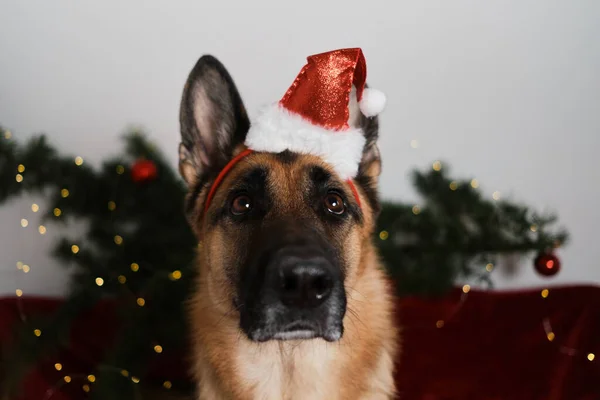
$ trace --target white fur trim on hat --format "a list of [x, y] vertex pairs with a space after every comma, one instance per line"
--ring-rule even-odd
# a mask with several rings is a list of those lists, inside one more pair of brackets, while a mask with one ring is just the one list
[[362, 130], [354, 128], [341, 131], [332, 131], [313, 124], [299, 116], [290, 112], [277, 103], [265, 109], [251, 126], [246, 138], [245, 144], [254, 151], [259, 151], [277, 153], [287, 150], [294, 152], [319, 156], [326, 162], [332, 165], [342, 179], [354, 178], [357, 174], [363, 151], [365, 140]]

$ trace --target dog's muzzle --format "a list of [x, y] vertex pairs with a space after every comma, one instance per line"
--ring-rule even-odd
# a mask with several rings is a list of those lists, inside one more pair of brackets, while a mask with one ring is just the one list
[[283, 232], [279, 231], [276, 240], [272, 235], [269, 245], [257, 246], [257, 255], [242, 275], [240, 285], [240, 327], [252, 341], [281, 340], [303, 340], [317, 338], [322, 338], [328, 341], [338, 341], [342, 336], [346, 301], [342, 274], [333, 251], [326, 243], [320, 242], [315, 232], [294, 232], [287, 229]]

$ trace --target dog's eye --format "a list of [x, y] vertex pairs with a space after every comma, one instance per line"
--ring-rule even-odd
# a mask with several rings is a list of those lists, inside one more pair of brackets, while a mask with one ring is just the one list
[[250, 211], [252, 207], [251, 198], [247, 195], [243, 194], [235, 197], [231, 204], [231, 213], [235, 215], [242, 215]]
[[339, 215], [343, 214], [345, 210], [345, 206], [343, 200], [339, 194], [333, 193], [328, 193], [324, 199], [324, 204], [328, 211], [335, 214]]

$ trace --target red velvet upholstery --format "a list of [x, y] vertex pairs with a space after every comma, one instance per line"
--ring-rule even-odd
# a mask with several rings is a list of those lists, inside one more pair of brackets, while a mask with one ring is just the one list
[[[519, 400], [583, 400], [600, 399], [600, 287], [563, 287], [551, 290], [547, 299], [542, 298], [539, 290], [504, 292], [471, 292], [457, 314], [440, 329], [434, 327], [437, 320], [453, 311], [460, 297], [459, 291], [439, 300], [405, 299], [401, 302], [402, 318], [406, 326], [403, 342], [403, 348], [397, 380], [406, 400], [448, 400], [452, 399]], [[548, 340], [543, 322], [547, 317], [555, 337], [552, 343]], [[577, 349], [578, 353], [573, 356], [565, 353], [566, 348]], [[596, 357], [591, 363], [586, 357], [592, 352]]]
[[[542, 298], [539, 290], [504, 292], [483, 292], [471, 291], [454, 317], [448, 318], [457, 308], [462, 292], [458, 290], [440, 299], [430, 300], [407, 298], [399, 301], [398, 312], [403, 325], [402, 352], [397, 373], [397, 381], [404, 400], [465, 400], [474, 399], [497, 400], [600, 400], [600, 287], [575, 286], [551, 289], [548, 298]], [[115, 321], [111, 304], [99, 304], [93, 312], [79, 320], [73, 331], [73, 350], [59, 355], [64, 368], [61, 372], [55, 371], [53, 359], [41, 365], [27, 378], [20, 400], [42, 400], [47, 389], [57, 383], [64, 375], [89, 372], [110, 336]], [[0, 341], [6, 341], [10, 326], [18, 321], [17, 300], [9, 298], [0, 301]], [[81, 381], [74, 380], [53, 396], [51, 400], [73, 400], [86, 398]], [[26, 312], [51, 311], [60, 303], [56, 300], [37, 298], [21, 299]], [[185, 375], [184, 365], [178, 368], [176, 361], [163, 360], [157, 373], [161, 378], [175, 380]], [[555, 336], [553, 341], [548, 340], [546, 333], [550, 326]], [[436, 328], [437, 320], [445, 320], [443, 328]], [[592, 362], [587, 359], [590, 352], [596, 356]], [[544, 318], [551, 324], [544, 327]]]

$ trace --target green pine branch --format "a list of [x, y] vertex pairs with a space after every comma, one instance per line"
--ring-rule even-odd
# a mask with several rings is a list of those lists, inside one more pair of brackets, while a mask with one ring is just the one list
[[[160, 356], [153, 348], [159, 342], [169, 353], [181, 351], [185, 345], [186, 319], [182, 308], [195, 272], [192, 265], [196, 242], [182, 212], [185, 186], [157, 149], [141, 133], [133, 132], [124, 136], [125, 146], [124, 154], [106, 161], [97, 172], [85, 163], [78, 165], [73, 156], [62, 155], [49, 145], [45, 136], [37, 136], [21, 146], [12, 140], [0, 139], [0, 202], [25, 193], [38, 193], [45, 197], [50, 206], [44, 218], [52, 223], [65, 223], [72, 219], [87, 221], [87, 230], [83, 237], [64, 237], [57, 241], [53, 253], [64, 265], [72, 267], [71, 292], [54, 316], [33, 316], [19, 328], [15, 335], [17, 345], [3, 353], [4, 365], [11, 365], [9, 373], [4, 374], [3, 388], [14, 391], [18, 389], [19, 379], [38, 361], [52, 355], [68, 344], [66, 332], [77, 317], [88, 311], [102, 299], [109, 298], [119, 304], [119, 335], [101, 365], [115, 365], [132, 370], [128, 380], [116, 373], [112, 379], [107, 378], [113, 371], [104, 369], [96, 372], [101, 378], [93, 385], [96, 395], [111, 393], [107, 398], [127, 398], [112, 385], [113, 379], [128, 387], [137, 386], [130, 378], [135, 375], [143, 382], [146, 374], [145, 367]], [[131, 164], [140, 159], [152, 160], [159, 172], [157, 178], [150, 182], [136, 183], [131, 179]], [[39, 329], [44, 333], [38, 337], [33, 334], [34, 329]], [[173, 272], [178, 271], [182, 278], [175, 279]], [[139, 305], [139, 299], [144, 299], [143, 307]]]
[[419, 206], [385, 202], [378, 223], [378, 244], [389, 271], [396, 280], [399, 292], [403, 294], [441, 294], [450, 289], [458, 278], [475, 278], [491, 286], [488, 264], [494, 265], [499, 258], [506, 255], [546, 251], [566, 244], [569, 236], [565, 229], [552, 229], [558, 218], [552, 214], [538, 214], [526, 206], [503, 200], [485, 199], [472, 180], [458, 180], [448, 177], [448, 168], [438, 168], [425, 171], [412, 171], [413, 183], [422, 201]]

